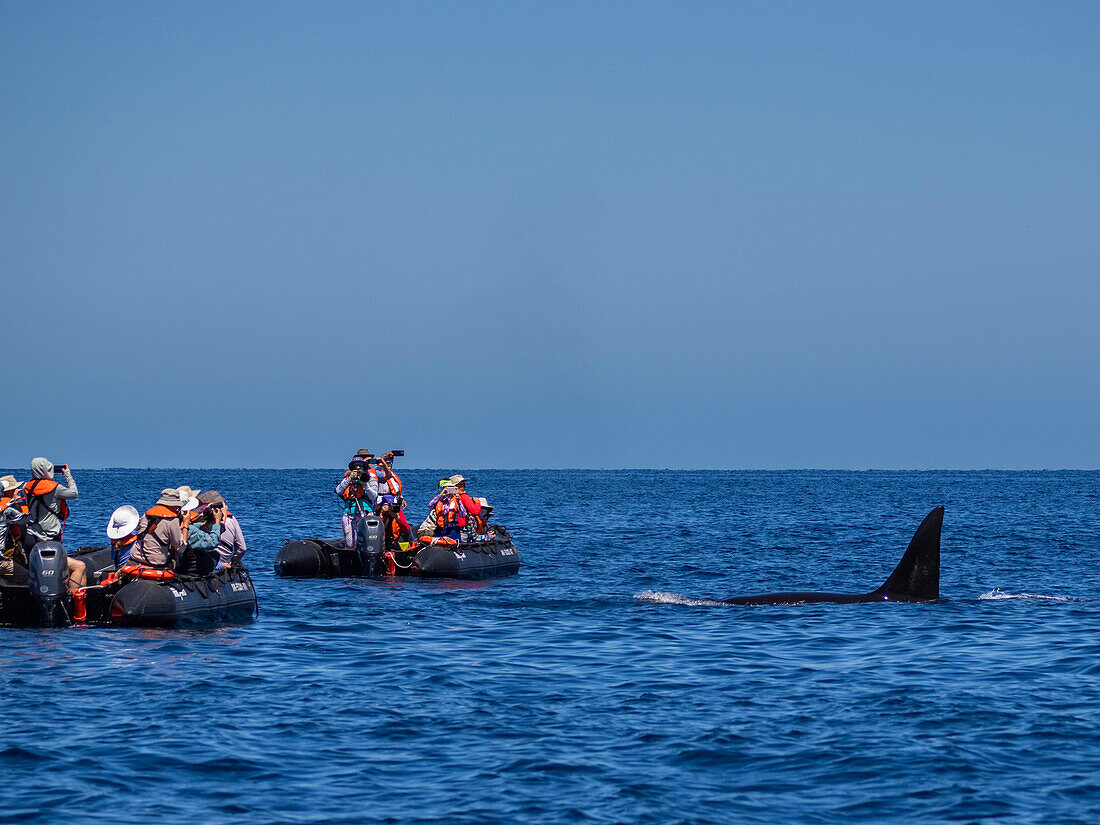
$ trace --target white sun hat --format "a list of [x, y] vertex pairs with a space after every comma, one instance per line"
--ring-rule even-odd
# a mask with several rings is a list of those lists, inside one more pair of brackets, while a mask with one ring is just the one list
[[130, 535], [136, 530], [140, 521], [140, 515], [137, 509], [130, 505], [125, 505], [116, 509], [112, 514], [107, 526], [107, 537], [112, 540], [120, 539]]

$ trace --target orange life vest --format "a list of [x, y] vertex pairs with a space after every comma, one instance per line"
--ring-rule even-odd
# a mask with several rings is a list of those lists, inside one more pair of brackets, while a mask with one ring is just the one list
[[357, 481], [350, 484], [340, 494], [341, 498], [349, 502], [364, 498], [366, 491], [364, 485]]
[[437, 527], [441, 530], [446, 530], [458, 526], [459, 522], [461, 506], [458, 496], [452, 496], [448, 498], [440, 498], [436, 503], [434, 509], [435, 520]]
[[480, 514], [472, 515], [477, 533], [483, 535], [488, 533], [489, 531], [487, 520], [484, 515], [484, 508]]
[[[391, 473], [390, 477], [384, 481], [379, 480], [380, 494], [387, 494], [397, 496], [401, 494], [403, 487], [402, 483], [398, 477]], [[382, 489], [384, 484], [385, 490]]]
[[[25, 483], [23, 487], [27, 502], [24, 506], [24, 512], [28, 512], [31, 504], [31, 499], [39, 499], [52, 492], [58, 487], [59, 483], [50, 479], [35, 479]], [[43, 500], [42, 505], [47, 511], [51, 512], [61, 520], [63, 526], [69, 515], [69, 508], [67, 502], [63, 499], [58, 501], [58, 510], [54, 511]]]

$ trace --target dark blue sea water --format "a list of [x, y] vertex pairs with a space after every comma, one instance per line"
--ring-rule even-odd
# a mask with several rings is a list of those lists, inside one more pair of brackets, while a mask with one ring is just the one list
[[[183, 484], [221, 490], [245, 529], [262, 612], [254, 625], [192, 632], [81, 628], [47, 631], [3, 629], [2, 671], [7, 699], [0, 742], [0, 822], [339, 823], [778, 823], [925, 822], [1091, 823], [1100, 822], [1100, 474], [1073, 472], [476, 472], [473, 490], [492, 499], [523, 554], [520, 575], [492, 582], [279, 580], [271, 572], [273, 555], [286, 538], [339, 532], [331, 471], [76, 471], [81, 490], [66, 535], [68, 545], [99, 543], [109, 512], [123, 502], [146, 508], [163, 486]], [[927, 510], [945, 504], [940, 603], [732, 607], [704, 601], [731, 594], [785, 589], [868, 590], [882, 584]], [[442, 472], [403, 473], [416, 518]]]

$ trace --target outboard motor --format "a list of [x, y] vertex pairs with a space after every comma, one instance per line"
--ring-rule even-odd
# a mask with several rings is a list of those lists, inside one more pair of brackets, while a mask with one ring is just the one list
[[380, 576], [383, 568], [383, 554], [385, 550], [384, 527], [382, 520], [375, 516], [371, 515], [363, 518], [359, 521], [356, 539], [356, 548], [362, 562], [365, 574], [371, 577]]
[[67, 591], [68, 572], [67, 555], [61, 543], [56, 541], [39, 541], [34, 547], [29, 560], [29, 588], [31, 596], [40, 607], [42, 623], [46, 626], [55, 626], [68, 623], [69, 617], [65, 602]]

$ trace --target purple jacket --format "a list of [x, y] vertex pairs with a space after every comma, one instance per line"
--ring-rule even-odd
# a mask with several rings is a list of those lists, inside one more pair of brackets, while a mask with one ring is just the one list
[[226, 566], [233, 564], [239, 564], [243, 555], [248, 549], [239, 524], [235, 517], [228, 514], [223, 524], [219, 543], [217, 548], [218, 564]]

